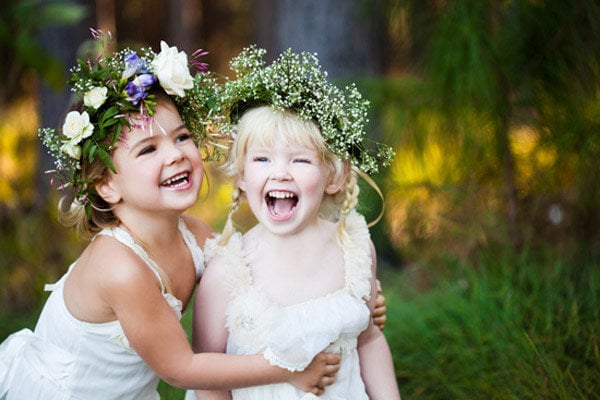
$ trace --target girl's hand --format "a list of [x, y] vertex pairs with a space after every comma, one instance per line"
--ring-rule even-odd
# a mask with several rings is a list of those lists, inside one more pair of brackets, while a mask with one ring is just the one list
[[387, 318], [386, 313], [387, 310], [385, 297], [382, 294], [381, 284], [379, 280], [376, 280], [377, 284], [377, 296], [374, 309], [372, 315], [374, 325], [378, 326], [380, 330], [384, 329]]
[[312, 393], [318, 396], [322, 395], [325, 391], [325, 387], [335, 383], [336, 375], [340, 368], [341, 354], [329, 353], [321, 352], [315, 356], [310, 365], [304, 371], [292, 373], [290, 378], [289, 383], [306, 392]]

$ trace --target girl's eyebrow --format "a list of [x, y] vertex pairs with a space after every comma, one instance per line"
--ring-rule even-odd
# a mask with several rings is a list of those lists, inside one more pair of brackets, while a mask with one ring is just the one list
[[150, 135], [152, 136], [148, 136], [138, 141], [131, 146], [129, 146], [128, 151], [130, 153], [135, 152], [135, 151], [137, 148], [145, 146], [147, 143], [153, 141], [154, 137], [154, 135]]
[[173, 130], [175, 132], [182, 130], [186, 130], [188, 129], [186, 125], [182, 123], [182, 124]]
[[[134, 152], [136, 148], [146, 145], [149, 142], [153, 141], [156, 135], [156, 133], [154, 133], [138, 141], [131, 146], [129, 146], [129, 153]], [[181, 125], [177, 127], [172, 130], [172, 133], [177, 133], [180, 131], [184, 130], [188, 130], [187, 126], [185, 124], [181, 124]], [[159, 134], [169, 134], [166, 132], [162, 133]]]

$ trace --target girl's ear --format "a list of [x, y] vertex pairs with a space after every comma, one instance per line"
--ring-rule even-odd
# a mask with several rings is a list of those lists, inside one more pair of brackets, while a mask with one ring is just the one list
[[236, 176], [234, 184], [242, 191], [245, 192], [246, 190], [246, 181], [243, 173], [238, 173]]
[[97, 192], [103, 200], [110, 204], [117, 204], [121, 199], [121, 194], [118, 185], [110, 178], [106, 178], [103, 182], [96, 185], [95, 188]]
[[351, 169], [351, 165], [345, 161], [343, 164], [335, 168], [331, 175], [331, 180], [329, 184], [325, 188], [325, 193], [331, 195], [338, 193], [342, 189], [346, 183], [348, 179]]

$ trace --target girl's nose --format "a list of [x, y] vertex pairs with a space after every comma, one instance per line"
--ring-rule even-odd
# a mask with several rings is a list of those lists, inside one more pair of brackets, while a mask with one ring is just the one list
[[285, 181], [290, 180], [292, 179], [290, 174], [289, 171], [287, 164], [285, 163], [276, 162], [273, 166], [273, 169], [271, 173], [271, 179], [279, 181]]
[[184, 157], [184, 153], [177, 145], [173, 144], [172, 144], [168, 147], [167, 152], [168, 152], [166, 157], [165, 162], [168, 165], [174, 164], [181, 161]]

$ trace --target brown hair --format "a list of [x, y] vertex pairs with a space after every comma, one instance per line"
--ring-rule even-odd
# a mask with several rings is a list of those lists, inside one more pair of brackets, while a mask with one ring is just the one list
[[[86, 200], [90, 206], [87, 213], [85, 205], [74, 202], [72, 195], [64, 195], [59, 202], [59, 209], [58, 218], [61, 223], [68, 227], [75, 227], [79, 235], [85, 238], [90, 238], [95, 234], [105, 228], [113, 227], [118, 225], [120, 221], [112, 210], [112, 205], [105, 201], [96, 191], [96, 186], [106, 181], [110, 175], [110, 168], [97, 157], [91, 162], [85, 157], [81, 159], [81, 178], [87, 182], [88, 191]], [[152, 92], [156, 97], [156, 102], [167, 101], [172, 102], [176, 110], [178, 110], [171, 98], [161, 89], [153, 87]], [[108, 145], [114, 136], [117, 123], [109, 128], [105, 139], [103, 139], [103, 143]], [[83, 111], [83, 104], [81, 101], [74, 104], [68, 111]], [[125, 125], [121, 129], [128, 129]]]

